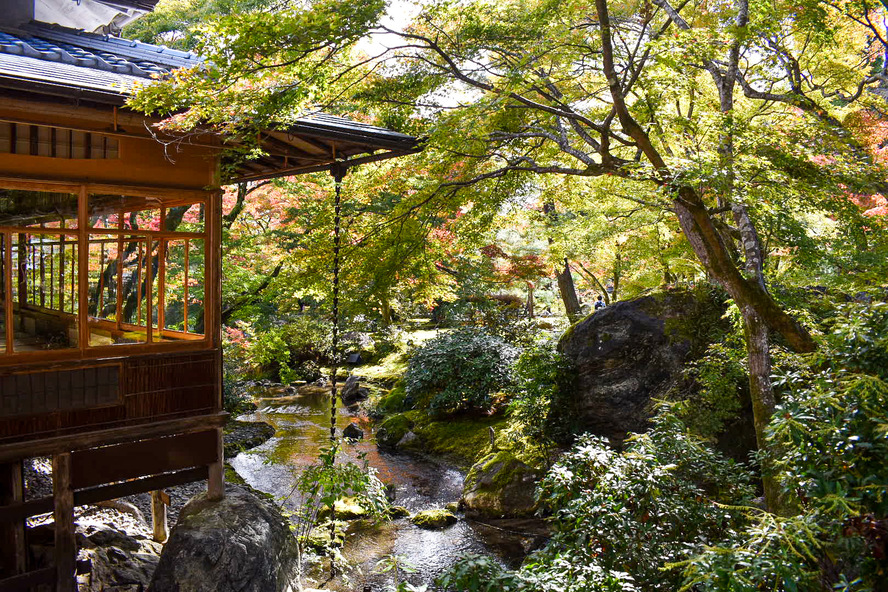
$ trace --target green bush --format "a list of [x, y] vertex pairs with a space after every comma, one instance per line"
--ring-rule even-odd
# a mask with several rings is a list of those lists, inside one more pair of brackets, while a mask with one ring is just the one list
[[235, 416], [245, 413], [252, 409], [251, 404], [251, 399], [247, 392], [234, 380], [227, 376], [225, 376], [222, 383], [223, 391], [223, 407], [225, 411]]
[[285, 383], [301, 380], [311, 381], [321, 377], [321, 366], [331, 362], [331, 336], [329, 323], [310, 315], [302, 315], [290, 319], [285, 323], [271, 328], [258, 334], [251, 342], [249, 348], [249, 357], [261, 375]]
[[746, 357], [745, 346], [733, 339], [709, 345], [703, 357], [693, 362], [687, 367], [686, 374], [693, 379], [699, 390], [676, 403], [675, 411], [693, 432], [704, 437], [712, 438], [722, 433], [725, 423], [735, 418], [741, 411], [744, 393], [748, 402], [748, 374], [746, 368]]
[[826, 337], [829, 347], [828, 360], [850, 372], [867, 373], [888, 381], [888, 303], [876, 303], [871, 305], [849, 304], [839, 306], [831, 325], [832, 333]]
[[[499, 589], [570, 592], [620, 592], [636, 590], [673, 592], [681, 587], [681, 569], [663, 569], [666, 564], [687, 559], [713, 541], [720, 540], [744, 523], [745, 514], [731, 504], [752, 497], [748, 473], [691, 435], [676, 417], [664, 412], [649, 433], [630, 437], [621, 453], [614, 450], [601, 438], [587, 435], [581, 437], [573, 448], [551, 469], [538, 488], [539, 501], [551, 511], [552, 538], [544, 548], [527, 559], [521, 570], [507, 573], [487, 563], [469, 560], [456, 566], [443, 581], [454, 589], [471, 591]], [[489, 588], [484, 578], [509, 587]]]
[[518, 355], [518, 350], [501, 339], [482, 330], [462, 329], [436, 337], [414, 351], [410, 358], [405, 380], [406, 392], [414, 401], [424, 395], [431, 395], [429, 406], [432, 411], [439, 413], [450, 413], [466, 410], [486, 410], [490, 408], [493, 394], [511, 382], [511, 367]]
[[574, 411], [572, 392], [573, 372], [569, 361], [557, 351], [553, 342], [539, 342], [524, 350], [515, 364], [513, 371], [513, 392], [515, 396], [509, 405], [510, 415], [521, 424], [520, 433], [547, 450], [553, 444], [569, 442], [577, 427], [577, 415]]
[[769, 439], [776, 453], [771, 462], [786, 496], [796, 501], [797, 514], [786, 518], [758, 512], [749, 527], [697, 557], [687, 567], [688, 583], [700, 590], [724, 591], [791, 590], [883, 590], [888, 577], [888, 536], [888, 399], [888, 339], [886, 335], [888, 308], [883, 303], [871, 306], [843, 306], [835, 317], [823, 351], [813, 358], [810, 371], [794, 370], [779, 376], [774, 383], [782, 392], [782, 400], [769, 427]]

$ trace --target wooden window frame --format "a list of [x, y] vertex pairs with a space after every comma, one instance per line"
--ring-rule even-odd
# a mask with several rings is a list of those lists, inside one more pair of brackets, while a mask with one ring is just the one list
[[[13, 235], [22, 233], [63, 235], [76, 241], [77, 247], [78, 310], [77, 315], [79, 338], [77, 347], [20, 352], [10, 351], [13, 346], [14, 325], [11, 321], [14, 306], [4, 306], [0, 313], [5, 315], [7, 350], [0, 353], [0, 367], [29, 362], [60, 361], [76, 359], [96, 359], [168, 352], [205, 350], [220, 346], [217, 309], [220, 305], [218, 285], [221, 274], [219, 257], [221, 236], [219, 191], [98, 183], [75, 183], [0, 177], [0, 188], [4, 189], [66, 193], [78, 195], [77, 229], [0, 226], [0, 234], [4, 234], [4, 273], [5, 291], [9, 300], [12, 294], [13, 273], [11, 268]], [[119, 237], [118, 244], [129, 239], [140, 240], [150, 253], [151, 242], [159, 242], [158, 253], [170, 240], [204, 241], [203, 284], [204, 331], [202, 335], [187, 332], [187, 323], [182, 332], [167, 329], [161, 325], [152, 326], [150, 296], [145, 303], [146, 343], [89, 345], [90, 327], [106, 324], [118, 329], [121, 316], [114, 321], [88, 316], [89, 268], [90, 234], [99, 234]], [[89, 223], [89, 196], [107, 194], [124, 196], [131, 200], [121, 212], [139, 211], [138, 198], [151, 198], [152, 208], [160, 208], [162, 212], [171, 207], [200, 203], [204, 205], [204, 226], [202, 232], [171, 232], [160, 230], [135, 230], [122, 228], [122, 216], [118, 216], [119, 228], [92, 228]], [[177, 340], [157, 341], [156, 334], [167, 334]], [[157, 277], [164, 280], [162, 268]]]

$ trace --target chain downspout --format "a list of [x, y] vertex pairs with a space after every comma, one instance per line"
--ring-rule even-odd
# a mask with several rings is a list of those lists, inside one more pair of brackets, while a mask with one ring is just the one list
[[[337, 161], [330, 170], [335, 182], [334, 205], [334, 223], [333, 234], [334, 238], [333, 253], [332, 284], [332, 340], [331, 347], [332, 351], [330, 417], [330, 442], [335, 455], [336, 440], [337, 390], [337, 376], [339, 361], [339, 335], [340, 329], [339, 296], [340, 286], [339, 282], [340, 268], [341, 232], [341, 186], [348, 167]], [[330, 506], [330, 535], [331, 545], [335, 540], [335, 526], [336, 522], [335, 505]], [[330, 579], [334, 578], [336, 570], [335, 561], [331, 560], [330, 571]]]
[[345, 172], [345, 168], [341, 166], [335, 166], [331, 171], [335, 180], [334, 213], [334, 234], [332, 284], [332, 352], [331, 386], [330, 431], [331, 444], [335, 442], [336, 435], [337, 387], [337, 376], [339, 360], [339, 333], [340, 329], [339, 306], [339, 283], [341, 239], [340, 235], [341, 229], [341, 190], [342, 182]]

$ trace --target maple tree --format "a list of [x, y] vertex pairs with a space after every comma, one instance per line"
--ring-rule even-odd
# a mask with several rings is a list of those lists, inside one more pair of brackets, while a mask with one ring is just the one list
[[[768, 448], [762, 434], [776, 404], [769, 379], [772, 334], [800, 352], [817, 347], [809, 332], [771, 295], [768, 281], [794, 278], [799, 282], [840, 274], [845, 285], [865, 285], [886, 269], [873, 253], [884, 253], [884, 172], [880, 159], [886, 65], [885, 8], [860, 1], [731, 2], [648, 0], [577, 2], [518, 0], [501, 4], [429, 2], [404, 31], [378, 25], [384, 4], [326, 0], [302, 8], [288, 4], [219, 17], [206, 24], [197, 47], [208, 63], [142, 90], [131, 103], [136, 108], [170, 114], [165, 129], [185, 133], [201, 124], [231, 136], [251, 137], [249, 131], [320, 108], [346, 113], [361, 111], [385, 126], [428, 137], [425, 153], [401, 165], [422, 167], [423, 178], [409, 177], [391, 195], [391, 206], [360, 251], [405, 262], [373, 277], [354, 282], [384, 298], [406, 274], [437, 270], [448, 255], [404, 258], [403, 252], [418, 253], [468, 202], [475, 205], [459, 226], [480, 238], [503, 205], [515, 196], [545, 191], [545, 177], [579, 178], [641, 209], [632, 216], [650, 219], [645, 245], [665, 281], [694, 267], [725, 288], [743, 315], [759, 446]], [[589, 253], [566, 254], [580, 242], [567, 231], [560, 247], [554, 238], [552, 253], [574, 261], [582, 276], [602, 285], [603, 268], [592, 269]], [[612, 252], [608, 275], [619, 284], [627, 242], [600, 232]], [[310, 247], [298, 267], [303, 276], [326, 276], [317, 249]], [[765, 478], [769, 508], [782, 507], [772, 483]], [[379, 44], [357, 51], [354, 45], [372, 31]], [[324, 234], [302, 232], [316, 246], [324, 245]], [[319, 207], [315, 223], [322, 224], [326, 212]]]

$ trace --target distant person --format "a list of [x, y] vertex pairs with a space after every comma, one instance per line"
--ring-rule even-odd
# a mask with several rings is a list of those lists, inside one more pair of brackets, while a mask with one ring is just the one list
[[594, 310], [596, 311], [600, 309], [604, 308], [607, 306], [603, 300], [603, 299], [602, 295], [598, 295], [596, 303], [595, 301]]

